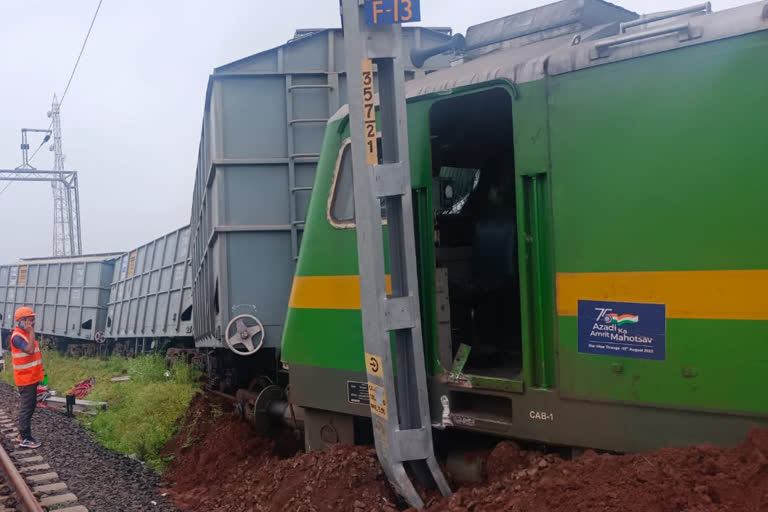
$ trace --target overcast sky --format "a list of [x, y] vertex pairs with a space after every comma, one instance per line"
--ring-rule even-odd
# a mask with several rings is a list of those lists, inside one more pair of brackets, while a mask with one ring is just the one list
[[[76, 75], [62, 109], [63, 141], [66, 168], [79, 171], [83, 246], [86, 253], [127, 250], [189, 222], [192, 191], [207, 79], [213, 68], [287, 42], [297, 28], [339, 27], [338, 0], [104, 0]], [[47, 113], [54, 93], [62, 93], [99, 0], [0, 0], [0, 168], [13, 168], [21, 163], [20, 128], [48, 128]], [[50, 255], [52, 248], [52, 200], [50, 185], [41, 183], [16, 183], [0, 196], [0, 264], [21, 258]], [[545, 0], [421, 0], [423, 25], [449, 27], [464, 34], [467, 26], [549, 3]], [[697, 0], [616, 0], [623, 7], [644, 13], [693, 5]], [[45, 146], [32, 163], [40, 169], [53, 167], [52, 155]], [[749, 2], [744, 0], [714, 0], [715, 11]], [[34, 134], [29, 142], [34, 149], [42, 140]]]

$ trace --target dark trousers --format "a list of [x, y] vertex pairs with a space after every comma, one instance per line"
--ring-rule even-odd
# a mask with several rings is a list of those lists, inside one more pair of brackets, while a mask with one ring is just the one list
[[19, 432], [23, 440], [24, 439], [31, 437], [31, 420], [36, 407], [37, 399], [37, 383], [25, 386], [18, 386], [20, 397], [19, 422]]

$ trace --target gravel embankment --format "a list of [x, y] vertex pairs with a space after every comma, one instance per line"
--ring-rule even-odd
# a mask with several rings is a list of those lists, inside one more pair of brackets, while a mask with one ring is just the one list
[[[167, 497], [161, 497], [162, 478], [153, 471], [137, 461], [102, 447], [91, 439], [88, 432], [76, 421], [50, 409], [37, 408], [32, 421], [32, 433], [43, 444], [38, 450], [29, 450], [42, 458], [78, 498], [78, 502], [88, 508], [90, 512], [152, 511], [159, 512], [176, 512]], [[19, 397], [14, 388], [0, 381], [0, 402], [14, 420], [18, 417]], [[3, 439], [4, 448], [9, 451], [17, 449], [9, 440]]]

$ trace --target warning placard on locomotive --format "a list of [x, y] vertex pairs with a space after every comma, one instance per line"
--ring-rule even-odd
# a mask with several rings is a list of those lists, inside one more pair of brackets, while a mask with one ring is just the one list
[[369, 402], [371, 412], [379, 416], [384, 419], [388, 418], [386, 394], [384, 387], [368, 382]]
[[369, 399], [368, 382], [363, 382], [347, 381], [347, 386], [348, 400], [350, 403], [357, 404], [369, 405]]
[[578, 352], [582, 353], [657, 360], [666, 360], [666, 305], [660, 304], [613, 302], [578, 300]]

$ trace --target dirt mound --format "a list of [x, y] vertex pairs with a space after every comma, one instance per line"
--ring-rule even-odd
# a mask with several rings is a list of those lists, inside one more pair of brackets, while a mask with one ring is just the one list
[[274, 441], [258, 436], [247, 423], [232, 414], [232, 405], [215, 396], [205, 396], [195, 400], [179, 433], [168, 445], [165, 455], [175, 455], [166, 475], [175, 504], [185, 511], [293, 511], [394, 511], [393, 503], [395, 499], [376, 459], [375, 449], [364, 447], [338, 446], [326, 451], [295, 455], [289, 438]]
[[728, 449], [704, 446], [660, 450], [641, 454], [622, 455], [598, 454], [588, 450], [580, 459], [567, 461], [556, 456], [520, 451], [514, 443], [502, 441], [488, 457], [486, 471], [489, 479], [483, 484], [458, 490], [451, 498], [431, 501], [427, 511], [472, 512], [499, 511], [555, 512], [601, 511], [642, 512], [652, 511], [665, 512], [768, 511], [768, 431], [754, 429], [740, 446]]
[[365, 447], [335, 446], [323, 452], [314, 452], [279, 461], [275, 466], [266, 469], [268, 473], [255, 489], [252, 503], [254, 510], [265, 511], [301, 510], [322, 512], [341, 511], [395, 511], [394, 503], [396, 499], [392, 493], [378, 463], [374, 449]]
[[[484, 461], [483, 482], [459, 488], [450, 474], [456, 493], [450, 498], [440, 498], [434, 490], [421, 493], [427, 501], [427, 511], [470, 512], [510, 511], [521, 512], [578, 512], [582, 511], [619, 512], [701, 512], [730, 511], [749, 512], [768, 511], [768, 430], [754, 429], [740, 446], [726, 449], [706, 445], [627, 455], [598, 454], [590, 450], [576, 460], [565, 460], [557, 455], [522, 449], [514, 442], [502, 441], [493, 450], [468, 453], [468, 463], [478, 459]], [[373, 449], [368, 447], [337, 446], [323, 452], [293, 455], [284, 449], [290, 442], [276, 442], [257, 436], [247, 424], [231, 414], [232, 404], [217, 398], [205, 397], [195, 401], [181, 431], [167, 449], [176, 456], [166, 476], [172, 484], [171, 492], [177, 506], [186, 511], [337, 511], [395, 511], [399, 502], [385, 479]]]

